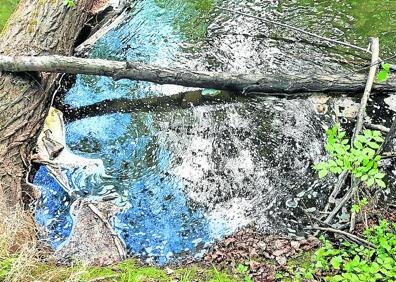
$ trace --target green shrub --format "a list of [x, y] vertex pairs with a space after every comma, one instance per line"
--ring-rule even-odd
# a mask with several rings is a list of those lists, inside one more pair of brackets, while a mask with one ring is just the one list
[[343, 281], [359, 282], [364, 281], [374, 282], [379, 281], [396, 281], [396, 224], [389, 224], [386, 220], [382, 220], [380, 224], [366, 230], [363, 234], [367, 240], [377, 247], [374, 249], [346, 241], [341, 241], [337, 246], [329, 241], [322, 238], [323, 242], [323, 246], [316, 251], [313, 257], [311, 265], [306, 268], [300, 268], [298, 272], [295, 276], [295, 281], [301, 281], [302, 279], [311, 280], [322, 278], [326, 281], [336, 282]]
[[353, 146], [349, 145], [351, 141], [347, 138], [345, 138], [346, 132], [339, 129], [339, 125], [337, 123], [334, 127], [326, 131], [327, 137], [327, 143], [325, 146], [326, 151], [329, 153], [330, 157], [327, 161], [318, 163], [313, 166], [314, 169], [318, 171], [320, 179], [324, 177], [330, 172], [337, 175], [345, 171], [350, 173], [357, 178], [364, 182], [369, 187], [376, 185], [383, 188], [386, 186], [382, 179], [386, 175], [378, 170], [378, 164], [381, 158], [376, 152], [384, 140], [380, 131], [364, 130], [363, 134], [357, 135], [353, 143]]

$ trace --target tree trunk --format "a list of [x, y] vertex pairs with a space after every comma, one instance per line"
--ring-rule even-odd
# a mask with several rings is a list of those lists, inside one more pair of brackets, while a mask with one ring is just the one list
[[[26, 182], [27, 173], [30, 169], [30, 156], [37, 137], [47, 113], [50, 105], [57, 75], [45, 73], [28, 73], [8, 74], [2, 73], [0, 77], [0, 191], [4, 196], [8, 206], [22, 204], [22, 199], [32, 194], [30, 189]], [[75, 8], [67, 8], [61, 0], [44, 1], [40, 0], [22, 0], [18, 9], [11, 18], [0, 38], [0, 55], [14, 56], [18, 55], [35, 56], [56, 54], [65, 55], [71, 55], [77, 36], [87, 20], [91, 10], [95, 4], [95, 0], [78, 0]]]
[[[245, 74], [197, 71], [178, 68], [164, 67], [137, 62], [125, 62], [96, 59], [87, 59], [74, 57], [56, 56], [29, 57], [23, 56], [13, 57], [9, 56], [0, 56], [0, 70], [16, 72], [27, 71], [39, 71], [59, 73], [103, 75], [119, 79], [142, 80], [162, 84], [173, 84], [191, 87], [210, 88], [224, 90], [241, 91], [245, 93], [254, 92], [261, 92], [267, 94], [298, 94], [310, 92], [337, 93], [352, 93], [363, 92], [366, 81], [366, 75], [356, 74], [352, 76], [340, 75], [313, 76], [260, 74]], [[390, 78], [387, 82], [374, 85], [373, 91], [396, 91], [396, 81]]]

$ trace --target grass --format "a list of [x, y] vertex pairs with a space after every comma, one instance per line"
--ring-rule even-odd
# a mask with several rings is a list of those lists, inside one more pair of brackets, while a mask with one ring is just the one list
[[1, 3], [0, 8], [0, 31], [2, 30], [6, 23], [8, 19], [13, 12], [16, 8], [19, 2], [19, 0], [0, 0]]

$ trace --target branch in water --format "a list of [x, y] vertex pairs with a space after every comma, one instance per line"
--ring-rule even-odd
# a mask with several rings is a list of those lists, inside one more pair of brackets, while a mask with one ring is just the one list
[[[338, 75], [322, 75], [314, 76], [267, 74], [244, 74], [220, 72], [208, 72], [158, 66], [137, 62], [126, 62], [97, 59], [88, 59], [75, 57], [55, 56], [28, 57], [24, 56], [0, 56], [0, 71], [13, 72], [44, 72], [97, 75], [108, 76], [117, 79], [126, 79], [146, 81], [162, 84], [172, 84], [193, 87], [238, 91], [245, 93], [258, 92], [264, 95], [278, 95], [282, 93], [286, 95], [318, 92], [327, 93], [358, 93], [365, 89], [366, 75], [356, 75], [349, 77]], [[396, 80], [390, 79], [383, 83], [374, 85], [373, 90], [385, 92], [396, 92]]]

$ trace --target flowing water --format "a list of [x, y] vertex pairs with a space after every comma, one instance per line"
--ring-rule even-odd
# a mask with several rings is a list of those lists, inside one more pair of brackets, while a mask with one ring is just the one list
[[[332, 124], [335, 101], [328, 98], [326, 113], [318, 113], [316, 99], [296, 98], [292, 99], [264, 97], [238, 98], [228, 102], [162, 111], [106, 114], [107, 100], [134, 99], [169, 95], [193, 90], [184, 87], [123, 80], [115, 81], [106, 77], [78, 75], [75, 84], [65, 96], [64, 103], [74, 108], [95, 104], [97, 109], [93, 116], [69, 122], [66, 126], [66, 143], [73, 153], [83, 157], [103, 160], [105, 170], [92, 172], [82, 167], [68, 174], [70, 185], [80, 198], [95, 200], [111, 195], [117, 212], [112, 223], [119, 236], [123, 239], [131, 256], [137, 256], [147, 261], [163, 264], [190, 256], [200, 257], [210, 244], [244, 226], [253, 225], [262, 232], [274, 232], [297, 236], [301, 236], [302, 207], [313, 210], [323, 205], [334, 178], [318, 179], [311, 167], [313, 163], [325, 157], [323, 146], [323, 126]], [[365, 47], [368, 36], [381, 36], [382, 57], [389, 56], [396, 45], [393, 27], [396, 23], [396, 1], [309, 1], [305, 0], [269, 1], [246, 0], [240, 1], [145, 0], [136, 2], [126, 21], [103, 37], [90, 53], [90, 57], [138, 61], [154, 64], [200, 70], [252, 73], [326, 74], [333, 73], [351, 74], [351, 63], [367, 62], [367, 55], [324, 44], [311, 44], [317, 40], [249, 18], [223, 11], [220, 7], [252, 14], [300, 27], [322, 35], [347, 41]], [[36, 219], [47, 231], [52, 246], [58, 248], [70, 234], [73, 224], [69, 208], [74, 201], [44, 167], [40, 167], [34, 182], [43, 188], [43, 194], [37, 208]], [[376, 115], [375, 121], [389, 124], [391, 111], [387, 108], [386, 116]]]

